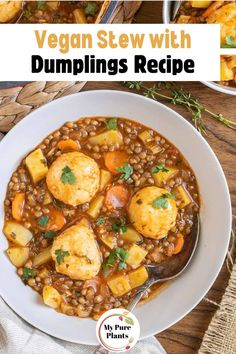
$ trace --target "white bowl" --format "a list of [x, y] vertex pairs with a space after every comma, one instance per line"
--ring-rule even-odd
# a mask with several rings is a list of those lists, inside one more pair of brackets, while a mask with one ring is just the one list
[[[7, 184], [12, 173], [25, 155], [41, 142], [46, 135], [55, 130], [67, 121], [86, 116], [114, 116], [131, 118], [158, 131], [177, 146], [190, 163], [197, 177], [202, 200], [201, 211], [201, 237], [197, 252], [188, 270], [168, 287], [158, 296], [149, 302], [137, 308], [134, 312], [140, 321], [142, 338], [161, 332], [178, 321], [196, 306], [212, 285], [220, 270], [226, 254], [230, 237], [231, 223], [231, 203], [226, 180], [221, 167], [215, 155], [203, 137], [184, 119], [177, 113], [161, 104], [142, 96], [124, 92], [112, 91], [90, 91], [73, 95], [56, 100], [38, 109], [29, 115], [14, 127], [6, 136], [0, 144], [1, 178], [0, 203], [1, 222], [0, 231], [3, 225], [3, 205]], [[23, 285], [6, 255], [7, 241], [1, 232], [0, 245], [0, 293], [3, 298], [14, 311], [32, 325], [49, 334], [68, 341], [87, 344], [96, 344], [95, 321], [91, 319], [81, 319], [60, 314], [42, 304], [41, 298], [29, 287]]]
[[[236, 88], [230, 87], [225, 86], [218, 83], [217, 82], [201, 81], [203, 84], [212, 89], [219, 92], [231, 95], [236, 95]], [[166, 0], [164, 1], [163, 2], [162, 15], [163, 19], [163, 23], [168, 24], [170, 23], [171, 19], [170, 15], [171, 13], [171, 7], [172, 1]]]

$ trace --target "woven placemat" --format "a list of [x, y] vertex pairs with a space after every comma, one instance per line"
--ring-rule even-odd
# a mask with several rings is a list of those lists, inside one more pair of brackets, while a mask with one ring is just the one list
[[[80, 91], [86, 83], [84, 82], [75, 81], [63, 82], [42, 82], [35, 82], [29, 83], [24, 86], [22, 86], [0, 89], [0, 132], [5, 133], [9, 131], [13, 126], [29, 113], [40, 106], [60, 97], [72, 94]], [[141, 6], [142, 1], [119, 1], [114, 13], [109, 22], [114, 23], [131, 23], [135, 14]]]

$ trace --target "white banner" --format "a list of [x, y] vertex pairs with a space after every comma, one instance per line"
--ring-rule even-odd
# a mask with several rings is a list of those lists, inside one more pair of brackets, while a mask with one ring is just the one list
[[220, 25], [166, 25], [160, 24], [104, 25], [82, 25], [17, 24], [13, 25], [0, 25], [0, 46], [1, 50], [0, 63], [0, 81], [66, 81], [70, 80], [93, 81], [123, 81], [130, 80], [153, 81], [212, 81], [220, 79]]

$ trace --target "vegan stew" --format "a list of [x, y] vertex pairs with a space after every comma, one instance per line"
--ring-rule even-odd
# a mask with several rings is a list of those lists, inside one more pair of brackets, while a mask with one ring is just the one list
[[[126, 307], [139, 286], [146, 282], [148, 275], [145, 265], [157, 265], [180, 253], [186, 240], [190, 235], [193, 222], [193, 215], [199, 211], [199, 193], [196, 178], [191, 168], [179, 150], [157, 132], [134, 121], [122, 118], [106, 117], [82, 118], [75, 122], [67, 122], [60, 128], [46, 137], [38, 146], [23, 159], [9, 181], [5, 202], [5, 222], [3, 231], [9, 242], [8, 255], [23, 282], [42, 295], [45, 304], [65, 314], [98, 319], [103, 312], [114, 307]], [[155, 291], [152, 287], [144, 297], [148, 298]]]

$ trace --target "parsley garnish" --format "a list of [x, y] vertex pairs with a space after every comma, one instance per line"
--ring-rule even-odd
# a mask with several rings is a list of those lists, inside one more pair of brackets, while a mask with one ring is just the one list
[[51, 239], [55, 237], [57, 235], [55, 231], [49, 230], [51, 231], [48, 231], [42, 234], [43, 237], [47, 239]]
[[60, 178], [63, 184], [71, 184], [69, 185], [75, 184], [76, 180], [76, 177], [73, 172], [70, 168], [71, 167], [66, 166], [62, 169], [62, 173]]
[[45, 1], [37, 1], [37, 8], [38, 10], [42, 10], [46, 8], [47, 6]]
[[117, 248], [113, 250], [112, 250], [109, 255], [103, 263], [102, 266], [103, 269], [106, 270], [113, 266], [115, 262], [115, 258], [119, 260], [118, 266], [118, 270], [125, 269], [126, 267], [126, 260], [128, 256], [128, 252], [125, 249], [121, 248]]
[[112, 118], [106, 121], [105, 122], [108, 130], [116, 130], [117, 128], [117, 122], [116, 118]]
[[161, 196], [157, 198], [152, 202], [152, 206], [155, 208], [161, 209], [165, 209], [169, 207], [168, 206], [169, 204], [167, 199], [173, 199], [175, 196], [175, 194], [166, 193]]
[[23, 270], [23, 279], [26, 280], [31, 279], [29, 278], [34, 278], [35, 276], [35, 270], [30, 268], [24, 267]]
[[47, 225], [47, 224], [49, 220], [49, 216], [47, 215], [42, 215], [38, 220], [38, 225], [43, 226]]
[[225, 38], [226, 44], [221, 47], [225, 48], [236, 48], [236, 44], [235, 40], [233, 36], [226, 36]]
[[97, 12], [99, 8], [97, 3], [96, 2], [88, 1], [84, 11], [85, 11], [85, 13], [86, 15], [95, 16], [95, 15]]
[[165, 167], [163, 163], [159, 163], [159, 164], [154, 167], [153, 166], [152, 173], [153, 174], [155, 174], [159, 172], [166, 172], [170, 171], [166, 168]]
[[116, 167], [116, 170], [120, 172], [121, 172], [120, 178], [126, 180], [128, 180], [132, 174], [133, 172], [133, 168], [130, 164], [126, 163], [123, 167]]
[[106, 218], [104, 217], [101, 217], [97, 218], [95, 223], [98, 225], [102, 225], [105, 221]]
[[118, 224], [114, 219], [110, 218], [109, 220], [111, 224], [112, 228], [113, 231], [118, 233], [123, 234], [127, 229], [126, 222], [124, 217], [119, 217], [118, 220]]
[[30, 7], [28, 6], [27, 6], [24, 11], [24, 15], [26, 18], [30, 18], [32, 14], [31, 11]]
[[68, 256], [70, 255], [68, 251], [63, 251], [62, 249], [58, 249], [56, 251], [55, 250], [56, 260], [59, 265], [64, 262], [64, 257]]

